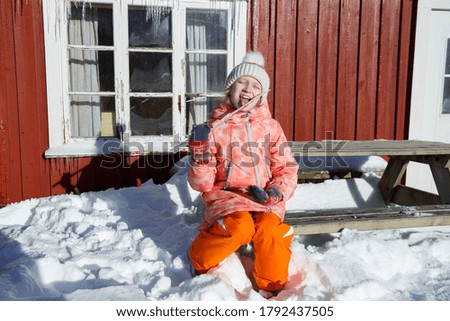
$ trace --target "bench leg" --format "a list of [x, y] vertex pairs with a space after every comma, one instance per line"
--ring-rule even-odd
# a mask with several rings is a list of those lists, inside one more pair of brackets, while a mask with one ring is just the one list
[[[439, 157], [434, 157], [412, 156], [411, 158], [403, 156], [397, 157], [394, 156], [390, 159], [385, 171], [379, 183], [380, 192], [386, 204], [393, 203], [404, 205], [444, 204], [450, 204], [450, 171], [448, 167], [449, 163], [449, 156]], [[402, 185], [400, 184], [409, 161], [416, 161], [427, 164], [430, 166], [439, 195], [437, 195]]]
[[399, 185], [402, 178], [405, 172], [407, 165], [409, 161], [408, 160], [400, 159], [395, 157], [391, 157], [385, 170], [379, 182], [380, 191], [385, 202], [386, 205], [390, 203], [395, 192], [395, 187]]
[[430, 165], [430, 166], [432, 173], [438, 192], [440, 198], [442, 203], [445, 204], [450, 204], [450, 172], [448, 168]]

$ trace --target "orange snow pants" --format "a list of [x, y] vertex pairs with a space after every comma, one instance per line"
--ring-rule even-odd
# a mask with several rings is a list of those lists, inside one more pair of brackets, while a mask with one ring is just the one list
[[268, 291], [276, 291], [282, 289], [286, 282], [288, 275], [288, 268], [291, 255], [290, 246], [293, 236], [292, 228], [287, 224], [282, 222], [276, 214], [268, 212], [253, 214], [243, 211], [233, 213], [215, 222], [209, 229], [201, 231], [191, 244], [190, 251], [190, 259], [196, 271], [201, 274], [216, 266], [228, 256], [239, 249], [239, 247], [253, 241], [255, 258], [253, 269], [253, 276], [257, 286], [261, 289]]

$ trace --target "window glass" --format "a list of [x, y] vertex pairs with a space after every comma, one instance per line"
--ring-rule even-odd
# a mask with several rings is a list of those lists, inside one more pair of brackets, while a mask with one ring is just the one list
[[442, 112], [444, 114], [450, 114], [450, 38], [449, 40], [448, 38], [447, 43], [446, 62], [445, 69], [443, 97], [443, 101]]
[[192, 124], [196, 124], [204, 122], [204, 120], [208, 118], [213, 110], [219, 103], [223, 98], [221, 97], [197, 97], [187, 96], [186, 99], [187, 113], [188, 121], [186, 126], [186, 132], [189, 133], [192, 128]]
[[444, 84], [443, 103], [443, 114], [450, 114], [450, 77], [446, 77], [444, 80]]
[[146, 7], [130, 7], [128, 13], [129, 18], [128, 22], [129, 42], [129, 47], [147, 47], [151, 48], [155, 47], [164, 48], [172, 48], [172, 29], [171, 12], [170, 8], [159, 7], [154, 10], [149, 11]]
[[69, 49], [68, 53], [69, 57], [69, 65], [70, 75], [69, 90], [73, 92], [92, 92], [105, 91], [114, 92], [114, 53], [111, 51], [102, 51], [83, 49]]
[[172, 92], [172, 53], [160, 53], [138, 52], [129, 52], [129, 59], [130, 83], [130, 92]]
[[447, 42], [447, 48], [446, 61], [445, 74], [448, 76], [450, 76], [450, 39], [448, 39]]
[[130, 98], [130, 116], [132, 135], [172, 135], [172, 98], [170, 97], [157, 98], [153, 97], [146, 98]]
[[[172, 9], [163, 7], [141, 7], [133, 6], [128, 9], [129, 57], [130, 93], [173, 93], [172, 50]], [[130, 96], [130, 120], [131, 134], [135, 136], [150, 135], [173, 135], [172, 97], [136, 97]], [[162, 49], [170, 52], [154, 52]]]
[[108, 137], [115, 136], [116, 132], [115, 119], [115, 99], [112, 97], [101, 97], [97, 95], [70, 95], [71, 136], [80, 138], [101, 137]]
[[213, 10], [199, 10], [189, 9], [186, 13], [186, 23], [187, 27], [186, 42], [186, 47], [189, 49], [218, 49], [227, 50], [227, 11], [223, 10], [211, 11]]
[[192, 125], [204, 122], [223, 95], [223, 88], [226, 77], [227, 63], [227, 51], [228, 44], [227, 33], [228, 15], [226, 10], [215, 10], [187, 9], [186, 14], [186, 85], [187, 127], [186, 129], [189, 133]]
[[[70, 106], [70, 136], [76, 138], [107, 137], [115, 136], [115, 123], [116, 119], [115, 106], [114, 61], [112, 6], [92, 3], [88, 5], [80, 3], [70, 3], [68, 18], [68, 46], [69, 81], [68, 85]], [[97, 49], [100, 45], [103, 49]], [[111, 49], [105, 48], [111, 45]]]
[[109, 46], [113, 46], [113, 28], [112, 9], [111, 5], [106, 5], [91, 3], [88, 5], [79, 2], [77, 3], [72, 3], [69, 10], [68, 19], [69, 26], [68, 33], [68, 37], [69, 45], [84, 45], [88, 46], [92, 45]]
[[226, 54], [186, 54], [187, 76], [187, 92], [194, 93], [222, 93], [224, 89], [224, 84], [226, 77], [226, 68], [227, 58]]

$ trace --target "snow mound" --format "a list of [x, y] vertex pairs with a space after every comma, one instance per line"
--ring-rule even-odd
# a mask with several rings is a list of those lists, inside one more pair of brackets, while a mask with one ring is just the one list
[[[201, 205], [199, 194], [190, 188], [186, 180], [186, 159], [176, 165], [173, 177], [165, 185], [156, 185], [150, 180], [140, 187], [34, 199], [10, 205], [0, 209], [0, 300], [266, 300], [252, 288], [249, 277], [253, 261], [249, 258], [233, 254], [205, 275], [191, 278], [186, 251], [190, 243], [197, 234], [198, 221], [195, 213]], [[308, 236], [296, 236], [291, 247], [292, 254], [288, 281], [284, 290], [270, 300], [450, 300], [450, 257], [448, 249], [450, 245], [450, 226], [418, 229], [369, 232], [344, 231], [340, 233]], [[290, 210], [384, 206], [377, 189], [378, 177], [369, 173], [358, 179], [346, 180], [330, 180], [323, 183], [298, 185], [294, 198], [287, 204]]]

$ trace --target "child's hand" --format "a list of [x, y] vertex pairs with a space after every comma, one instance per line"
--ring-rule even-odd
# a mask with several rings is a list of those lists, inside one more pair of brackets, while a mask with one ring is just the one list
[[202, 124], [198, 125], [194, 125], [189, 139], [188, 146], [191, 156], [194, 161], [198, 163], [205, 163], [209, 161], [210, 155], [208, 151], [209, 147], [209, 141], [208, 139], [211, 128], [206, 124]]
[[275, 187], [271, 187], [266, 190], [268, 191], [266, 191], [260, 187], [255, 185], [251, 185], [253, 186], [249, 186], [247, 190], [249, 191], [250, 195], [254, 198], [256, 202], [269, 206], [274, 205], [278, 203], [283, 199], [283, 195], [279, 188]]
[[192, 131], [191, 132], [190, 141], [198, 141], [196, 142], [204, 141], [208, 141], [208, 137], [211, 130], [210, 126], [204, 123], [203, 124], [193, 125]]
[[278, 203], [283, 199], [283, 195], [279, 188], [275, 187], [274, 187], [267, 189], [267, 194], [269, 198], [269, 202], [273, 205]]
[[250, 194], [255, 200], [255, 201], [259, 203], [264, 204], [269, 200], [269, 197], [265, 190], [260, 187], [256, 185], [252, 185], [247, 188], [247, 189]]

